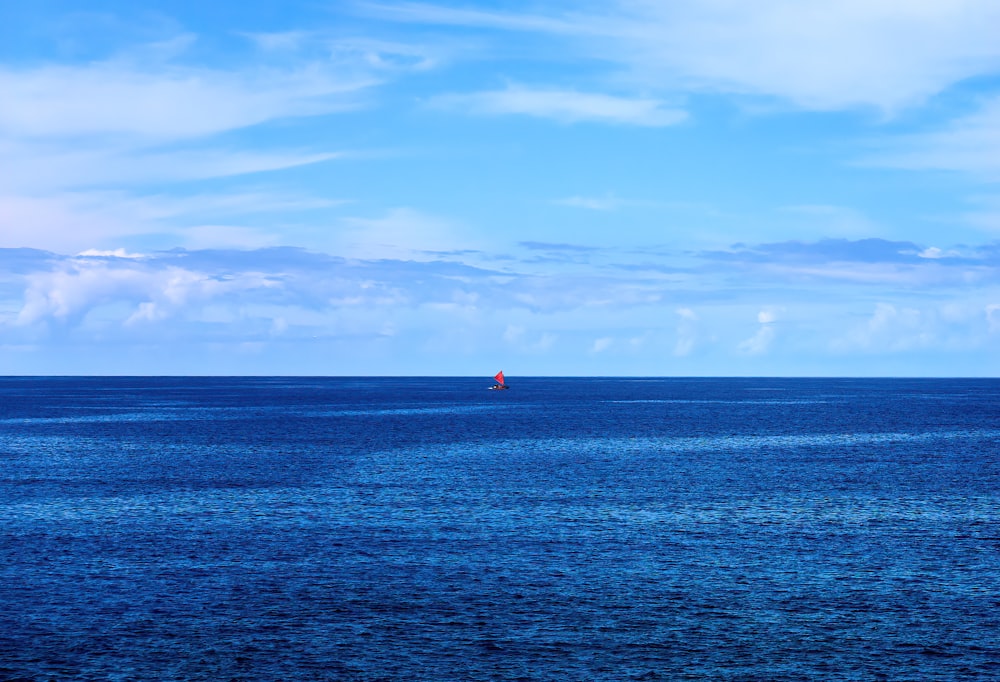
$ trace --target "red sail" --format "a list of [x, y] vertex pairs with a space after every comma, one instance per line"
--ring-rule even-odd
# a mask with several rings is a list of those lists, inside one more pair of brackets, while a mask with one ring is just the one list
[[500, 385], [504, 385], [505, 383], [504, 375], [502, 371], [501, 371], [496, 374], [494, 378]]

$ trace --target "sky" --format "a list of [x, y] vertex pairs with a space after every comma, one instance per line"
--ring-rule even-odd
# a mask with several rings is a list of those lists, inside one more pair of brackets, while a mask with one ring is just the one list
[[40, 0], [0, 4], [0, 375], [373, 375], [528, 376], [1000, 376], [1000, 5], [993, 0], [575, 0], [459, 1], [189, 0]]

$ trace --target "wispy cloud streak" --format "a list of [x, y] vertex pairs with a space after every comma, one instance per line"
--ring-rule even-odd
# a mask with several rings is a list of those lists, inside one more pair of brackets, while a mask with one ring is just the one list
[[587, 93], [571, 90], [544, 89], [519, 86], [510, 86], [502, 90], [464, 94], [440, 95], [431, 100], [431, 106], [444, 109], [490, 115], [505, 115], [514, 114], [548, 118], [567, 123], [588, 121], [658, 127], [674, 125], [685, 120], [687, 115], [684, 111], [665, 106], [663, 102], [655, 99], [621, 97], [598, 93]]
[[531, 6], [522, 11], [489, 11], [452, 8], [430, 3], [393, 6], [371, 5], [383, 18], [401, 21], [454, 25], [544, 34], [570, 40], [566, 46], [595, 60], [618, 63], [642, 83], [671, 91], [721, 92], [778, 98], [805, 109], [828, 110], [867, 106], [891, 113], [921, 102], [964, 79], [993, 71], [1000, 62], [1000, 51], [993, 28], [1000, 22], [1000, 8], [989, 0], [949, 3], [901, 5], [896, 1], [799, 3], [793, 0], [774, 0], [752, 3], [722, 0], [661, 3], [620, 0], [597, 10], [586, 7], [572, 11], [540, 10]]

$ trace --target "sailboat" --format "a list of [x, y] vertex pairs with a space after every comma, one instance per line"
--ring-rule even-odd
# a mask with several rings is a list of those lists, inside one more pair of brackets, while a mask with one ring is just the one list
[[494, 377], [496, 384], [490, 387], [490, 390], [504, 390], [510, 388], [505, 383], [504, 373], [501, 369]]

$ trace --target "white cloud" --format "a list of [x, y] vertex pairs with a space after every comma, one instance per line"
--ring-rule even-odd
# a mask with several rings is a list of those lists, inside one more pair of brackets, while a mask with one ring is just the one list
[[552, 348], [558, 339], [558, 335], [550, 332], [545, 332], [540, 335], [537, 341], [533, 344], [532, 349], [538, 352], [543, 352]]
[[800, 107], [822, 111], [868, 105], [890, 113], [922, 101], [966, 78], [991, 72], [1000, 64], [1000, 41], [996, 40], [996, 26], [1000, 24], [1000, 6], [990, 0], [901, 3], [897, 0], [826, 0], [804, 3], [797, 0], [765, 0], [749, 3], [738, 0], [683, 0], [666, 3], [647, 0], [619, 0], [591, 14], [578, 9], [565, 12], [529, 13], [474, 11], [416, 4], [382, 12], [386, 18], [540, 33], [573, 40], [568, 44], [596, 60], [618, 62], [630, 72], [633, 81], [666, 90], [721, 92], [776, 97]]
[[124, 236], [135, 232], [136, 225], [112, 208], [83, 195], [67, 194], [45, 197], [20, 196], [13, 194], [0, 194], [0, 246], [9, 248], [30, 247], [54, 250], [67, 250], [77, 252], [94, 246], [117, 242]]
[[414, 44], [364, 38], [339, 39], [331, 43], [331, 51], [344, 61], [357, 61], [371, 68], [377, 73], [405, 71], [423, 72], [439, 66], [450, 58], [445, 47], [439, 44]]
[[540, 31], [548, 33], [560, 33], [575, 34], [580, 32], [581, 28], [580, 24], [572, 20], [526, 14], [521, 15], [470, 9], [439, 7], [432, 4], [412, 2], [395, 3], [390, 5], [372, 2], [360, 5], [370, 14], [394, 21], [467, 26], [482, 26], [509, 30]]
[[971, 114], [957, 118], [941, 129], [923, 133], [897, 137], [882, 145], [883, 150], [875, 153], [863, 160], [866, 164], [908, 169], [953, 171], [974, 174], [994, 182], [1000, 181], [1000, 96], [995, 96], [982, 102], [978, 110]]
[[[0, 246], [73, 249], [117, 247], [126, 236], [171, 232], [171, 226], [142, 214], [153, 200], [127, 196], [121, 189], [146, 184], [210, 179], [282, 170], [342, 157], [343, 153], [313, 148], [281, 148], [271, 144], [249, 147], [237, 138], [221, 143], [218, 135], [282, 119], [339, 112], [364, 106], [366, 93], [382, 80], [360, 56], [339, 58], [298, 54], [275, 61], [252, 51], [235, 67], [190, 66], [187, 59], [197, 41], [189, 34], [153, 45], [140, 45], [108, 58], [70, 64], [0, 66], [0, 170]], [[261, 245], [267, 240], [241, 241], [245, 245]], [[120, 188], [113, 197], [104, 187]], [[176, 206], [166, 212], [184, 212]]]
[[514, 343], [520, 340], [523, 336], [525, 332], [525, 328], [523, 326], [515, 325], [507, 325], [504, 331], [503, 336], [504, 341], [508, 343]]
[[232, 71], [164, 65], [152, 66], [121, 59], [87, 64], [0, 69], [0, 90], [6, 94], [0, 102], [0, 134], [25, 138], [68, 138], [110, 134], [154, 141], [190, 139], [241, 128], [280, 118], [328, 113], [359, 106], [355, 94], [378, 83], [373, 78], [345, 78], [317, 63], [289, 69], [253, 67]]
[[140, 271], [125, 269], [112, 269], [96, 266], [31, 275], [28, 279], [30, 285], [25, 293], [25, 302], [17, 317], [17, 325], [30, 325], [45, 319], [65, 320], [94, 306], [112, 299], [124, 292], [133, 290], [143, 277]]
[[902, 307], [887, 303], [878, 303], [869, 319], [832, 342], [831, 347], [838, 351], [862, 350], [875, 351], [901, 351], [926, 347], [934, 340], [934, 321], [917, 308], [906, 306]]
[[279, 235], [267, 230], [236, 225], [199, 225], [181, 228], [175, 231], [175, 238], [181, 247], [191, 249], [222, 248], [249, 249], [256, 249], [281, 245], [281, 239]]
[[747, 3], [736, 0], [713, 0], [695, 2], [638, 4], [641, 23], [632, 23], [622, 37], [636, 42], [635, 59], [644, 61], [659, 73], [674, 74], [692, 87], [778, 96], [808, 109], [835, 109], [867, 104], [889, 112], [922, 101], [965, 77], [992, 70], [1000, 61], [1000, 48], [994, 29], [1000, 22], [1000, 7], [989, 0], [950, 3], [930, 2], [900, 3], [896, 0], [832, 0], [804, 3], [792, 0]]
[[78, 257], [83, 257], [121, 258], [136, 259], [145, 257], [144, 254], [130, 253], [123, 248], [111, 250], [88, 249], [77, 254]]
[[[0, 248], [34, 247], [61, 252], [113, 251], [122, 248], [119, 244], [135, 241], [149, 235], [170, 234], [173, 244], [190, 248], [238, 246], [248, 248], [275, 244], [278, 240], [277, 230], [242, 227], [237, 223], [240, 216], [255, 216], [274, 211], [286, 212], [336, 206], [341, 202], [269, 192], [221, 193], [209, 196], [130, 195], [123, 192], [94, 191], [61, 191], [35, 196], [0, 194]], [[197, 219], [230, 217], [237, 216], [236, 224], [221, 225], [191, 224]]]
[[805, 235], [830, 238], [835, 237], [852, 238], [869, 237], [880, 234], [884, 231], [882, 227], [858, 210], [850, 207], [831, 205], [812, 204], [787, 206], [781, 208], [779, 212], [792, 216], [794, 220], [793, 233], [800, 238]]
[[126, 263], [110, 264], [105, 261], [81, 259], [68, 263], [60, 270], [35, 273], [28, 276], [23, 305], [15, 323], [20, 326], [28, 326], [47, 321], [72, 324], [78, 323], [92, 310], [101, 305], [124, 304], [134, 309], [122, 322], [126, 325], [160, 321], [192, 305], [199, 305], [215, 298], [239, 292], [275, 287], [277, 283], [259, 274], [245, 273], [235, 277], [220, 278], [173, 266], [157, 269]]
[[162, 307], [151, 301], [147, 301], [139, 304], [134, 313], [125, 320], [125, 326], [131, 326], [143, 322], [156, 322], [168, 317], [168, 312]]
[[[731, 371], [739, 357], [774, 354], [778, 343], [792, 349], [812, 348], [817, 357], [841, 355], [836, 367], [851, 366], [846, 358], [885, 352], [936, 349], [952, 352], [974, 348], [986, 354], [1000, 327], [1000, 307], [992, 290], [916, 288], [865, 311], [873, 291], [854, 292], [820, 282], [801, 287], [773, 304], [747, 311], [738, 294], [720, 299], [710, 273], [696, 271], [660, 283], [667, 291], [656, 303], [614, 295], [638, 279], [634, 271], [610, 271], [601, 276], [528, 275], [510, 267], [500, 287], [495, 284], [495, 272], [453, 260], [355, 261], [298, 249], [267, 249], [259, 251], [152, 251], [137, 259], [131, 251], [93, 250], [87, 256], [67, 257], [35, 252], [0, 250], [0, 332], [5, 343], [23, 343], [71, 332], [75, 340], [126, 344], [152, 338], [205, 339], [231, 344], [242, 341], [308, 343], [315, 338], [397, 339], [395, 350], [418, 347], [436, 355], [444, 343], [466, 354], [487, 347], [526, 359], [552, 353], [558, 337], [545, 329], [561, 329], [577, 342], [562, 345], [556, 361], [564, 368], [587, 358], [640, 356], [652, 362], [672, 352], [686, 372]], [[785, 317], [781, 306], [806, 297], [811, 303], [796, 308], [795, 321], [778, 327]], [[613, 318], [596, 314], [592, 301], [615, 301]], [[762, 289], [749, 272], [747, 298], [759, 296]], [[693, 305], [676, 306], [678, 285]], [[933, 260], [934, 267], [955, 267], [944, 258]], [[756, 321], [749, 332], [740, 319]], [[530, 308], [522, 303], [524, 296], [535, 299]]]
[[622, 201], [611, 196], [599, 197], [572, 196], [567, 198], [556, 200], [553, 203], [560, 205], [591, 210], [602, 211], [607, 211], [615, 209], [622, 205]]
[[259, 215], [263, 213], [279, 213], [286, 214], [298, 211], [331, 208], [349, 203], [348, 201], [329, 199], [291, 193], [282, 193], [262, 188], [256, 191], [252, 189], [236, 192], [220, 192], [183, 195], [156, 194], [131, 196], [123, 193], [100, 193], [91, 195], [105, 198], [105, 203], [113, 204], [117, 207], [125, 207], [138, 221], [157, 220], [168, 218], [238, 215]]
[[925, 263], [917, 265], [885, 263], [849, 263], [841, 262], [812, 266], [789, 266], [764, 264], [761, 268], [760, 275], [771, 274], [777, 282], [786, 283], [804, 279], [838, 281], [846, 285], [869, 286], [887, 285], [892, 286], [927, 287], [940, 286], [945, 287], [966, 286], [992, 278], [994, 269], [986, 265], [965, 264], [944, 268], [934, 259], [925, 259]]
[[269, 333], [273, 336], [280, 336], [286, 333], [289, 327], [289, 324], [285, 318], [280, 316], [272, 319], [271, 329]]
[[594, 340], [591, 349], [591, 353], [600, 353], [611, 347], [615, 340], [611, 337], [602, 337]]
[[698, 338], [696, 325], [698, 318], [697, 314], [690, 308], [678, 308], [675, 312], [680, 319], [677, 326], [677, 337], [673, 352], [674, 356], [683, 357], [691, 354], [695, 347]]
[[381, 218], [345, 218], [342, 222], [346, 228], [332, 238], [332, 247], [338, 255], [363, 259], [397, 258], [419, 260], [432, 260], [440, 257], [435, 253], [473, 247], [470, 239], [462, 234], [460, 227], [446, 220], [409, 208], [402, 207], [388, 210]]
[[767, 309], [759, 311], [757, 318], [759, 323], [763, 325], [770, 324], [776, 321], [777, 315], [774, 310]]
[[740, 352], [752, 355], [760, 355], [766, 353], [777, 335], [773, 324], [777, 319], [777, 310], [774, 308], [766, 308], [759, 311], [757, 315], [757, 320], [760, 326], [755, 334], [751, 337], [741, 342], [738, 347]]
[[688, 117], [684, 111], [666, 106], [658, 99], [620, 97], [597, 93], [585, 93], [571, 90], [537, 89], [512, 85], [503, 90], [438, 96], [431, 100], [432, 106], [465, 112], [492, 115], [519, 114], [552, 119], [566, 123], [589, 121], [646, 126], [665, 126], [678, 124]]
[[961, 218], [966, 223], [985, 233], [993, 235], [1000, 233], [1000, 194], [986, 194], [967, 198], [973, 208], [962, 214]]
[[52, 192], [69, 188], [92, 187], [112, 184], [129, 186], [144, 183], [208, 179], [287, 169], [343, 157], [343, 153], [296, 150], [257, 150], [221, 149], [208, 146], [197, 149], [174, 148], [155, 151], [125, 144], [120, 140], [115, 143], [78, 142], [68, 146], [54, 147], [47, 144], [32, 144], [21, 141], [5, 142], [0, 138], [0, 151], [8, 161], [0, 169], [0, 188], [26, 195]]
[[544, 332], [536, 336], [533, 334], [529, 336], [528, 331], [524, 326], [509, 324], [506, 327], [502, 336], [504, 342], [513, 346], [519, 351], [529, 353], [543, 353], [547, 351], [554, 345], [557, 340], [557, 335], [550, 332]]
[[988, 324], [990, 334], [1000, 332], [1000, 304], [990, 304], [985, 307], [984, 311]]
[[272, 52], [293, 52], [299, 50], [305, 45], [313, 41], [315, 37], [313, 33], [303, 30], [294, 30], [292, 31], [268, 32], [257, 32], [243, 33], [242, 35], [251, 41], [261, 50]]
[[741, 352], [751, 355], [759, 355], [766, 352], [775, 338], [775, 331], [773, 327], [769, 325], [762, 325], [753, 336], [741, 342], [738, 347]]

